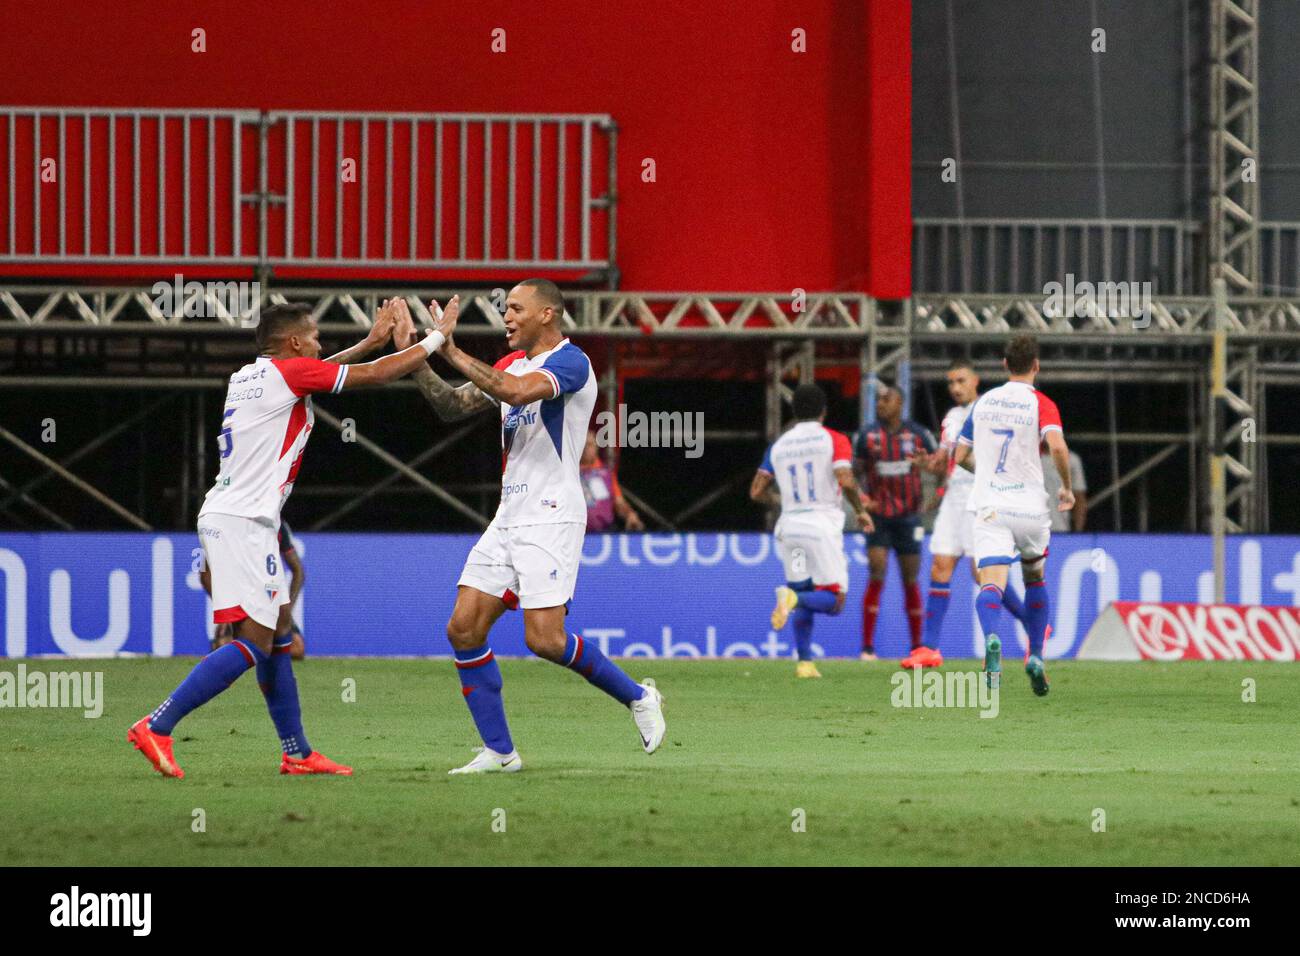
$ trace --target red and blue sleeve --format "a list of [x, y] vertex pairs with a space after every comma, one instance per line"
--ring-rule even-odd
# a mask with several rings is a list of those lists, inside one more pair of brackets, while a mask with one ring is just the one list
[[973, 444], [974, 415], [975, 407], [973, 405], [971, 411], [967, 416], [958, 436], [958, 443], [969, 445]]
[[590, 375], [590, 363], [586, 355], [575, 346], [569, 344], [559, 349], [547, 358], [539, 370], [552, 382], [554, 393], [551, 397], [556, 398], [563, 394], [576, 392], [586, 385]]
[[848, 437], [838, 431], [827, 429], [832, 439], [832, 469], [852, 466], [853, 451]]
[[1058, 407], [1053, 401], [1042, 393], [1035, 391], [1038, 402], [1038, 418], [1040, 439], [1045, 436], [1048, 431], [1054, 430], [1063, 432], [1063, 428]]
[[337, 393], [342, 390], [347, 377], [348, 365], [330, 363], [319, 359], [303, 357], [287, 359], [271, 359], [273, 363], [295, 396], [300, 397], [315, 393], [326, 392]]

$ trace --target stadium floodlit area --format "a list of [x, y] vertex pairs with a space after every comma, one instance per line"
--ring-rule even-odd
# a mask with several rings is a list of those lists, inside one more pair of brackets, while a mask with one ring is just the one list
[[253, 23], [233, 4], [201, 17], [132, 1], [103, 8], [30, 5], [4, 13], [0, 63], [80, 63], [80, 69], [7, 72], [0, 94], [0, 866], [23, 867], [606, 866], [1294, 867], [1300, 860], [1300, 771], [1294, 741], [1300, 693], [1300, 433], [1290, 413], [1300, 395], [1300, 135], [1290, 93], [1300, 5], [1286, 0], [969, 0], [817, 0], [711, 8], [681, 3], [330, 11], [266, 4]]

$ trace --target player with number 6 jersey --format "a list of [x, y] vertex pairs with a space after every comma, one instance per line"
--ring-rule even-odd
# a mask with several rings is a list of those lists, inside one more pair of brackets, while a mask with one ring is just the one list
[[[401, 352], [365, 364], [347, 364], [387, 343], [395, 323], [397, 299], [385, 302], [365, 340], [327, 360], [321, 360], [318, 324], [306, 305], [277, 305], [262, 311], [255, 333], [260, 355], [230, 377], [219, 437], [220, 471], [199, 513], [198, 531], [210, 580], [214, 623], [233, 625], [236, 639], [207, 655], [161, 705], [130, 728], [127, 738], [164, 777], [184, 777], [172, 753], [172, 731], [181, 718], [230, 687], [246, 670], [254, 667], [282, 747], [281, 774], [352, 774], [351, 768], [334, 763], [309, 746], [302, 728], [301, 711], [291, 660], [289, 636], [277, 644], [275, 635], [281, 607], [289, 601], [277, 535], [282, 507], [292, 490], [313, 424], [311, 394], [389, 383], [414, 371], [444, 340], [438, 331]], [[448, 311], [459, 308], [454, 298]]]

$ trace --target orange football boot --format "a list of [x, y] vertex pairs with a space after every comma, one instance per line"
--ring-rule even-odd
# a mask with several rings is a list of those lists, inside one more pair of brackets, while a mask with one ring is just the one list
[[912, 651], [910, 655], [901, 662], [900, 666], [906, 669], [919, 667], [924, 668], [941, 666], [943, 662], [942, 654], [936, 649], [930, 648], [924, 645], [920, 645]]
[[134, 724], [128, 731], [127, 740], [146, 757], [155, 769], [164, 776], [180, 779], [184, 777], [184, 771], [176, 764], [172, 751], [172, 737], [154, 733], [149, 726], [150, 715], [146, 715]]
[[307, 758], [301, 759], [295, 758], [286, 754], [282, 756], [282, 760], [279, 773], [291, 775], [318, 774], [329, 774], [349, 776], [353, 774], [353, 768], [336, 763], [317, 751], [313, 751]]

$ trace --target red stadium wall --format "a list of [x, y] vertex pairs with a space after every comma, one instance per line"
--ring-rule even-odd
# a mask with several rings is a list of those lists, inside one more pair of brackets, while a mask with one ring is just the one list
[[[902, 0], [707, 5], [668, 0], [646, 3], [496, 4], [233, 2], [168, 5], [153, 3], [57, 3], [8, 0], [0, 33], [0, 63], [9, 63], [0, 99], [16, 105], [426, 111], [607, 112], [619, 122], [619, 262], [626, 288], [673, 290], [853, 289], [891, 299], [910, 293], [910, 3]], [[191, 30], [206, 30], [207, 53], [191, 53]], [[491, 33], [504, 27], [508, 52], [491, 53]], [[807, 53], [791, 51], [791, 30], [806, 30]], [[641, 181], [644, 158], [655, 159], [657, 182]]]

